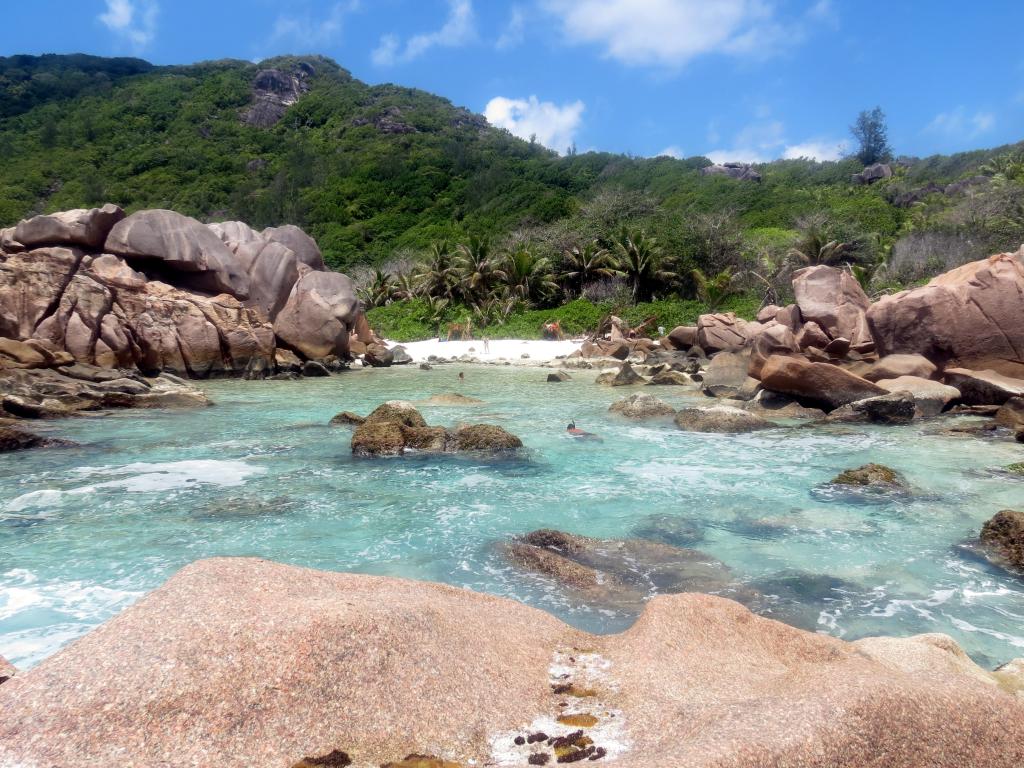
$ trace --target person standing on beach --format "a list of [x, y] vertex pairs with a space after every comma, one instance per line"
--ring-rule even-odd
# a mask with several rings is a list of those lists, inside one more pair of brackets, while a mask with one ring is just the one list
[[487, 335], [483, 335], [483, 350], [485, 354], [489, 354], [490, 351], [489, 346], [489, 339]]

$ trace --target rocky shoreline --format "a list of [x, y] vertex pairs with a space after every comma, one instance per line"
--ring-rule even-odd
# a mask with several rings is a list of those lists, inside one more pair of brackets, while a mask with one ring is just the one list
[[991, 673], [979, 668], [947, 637], [873, 638], [850, 643], [755, 616], [731, 600], [700, 594], [666, 595], [652, 599], [632, 628], [618, 635], [589, 635], [521, 603], [441, 585], [354, 574], [328, 573], [242, 557], [194, 562], [131, 608], [33, 669], [0, 684], [0, 765], [52, 765], [385, 766], [445, 768], [611, 762], [624, 768], [675, 765], [727, 768], [861, 768], [865, 765], [1016, 768], [1024, 759], [1024, 699], [1019, 698], [1024, 672], [1020, 663]]

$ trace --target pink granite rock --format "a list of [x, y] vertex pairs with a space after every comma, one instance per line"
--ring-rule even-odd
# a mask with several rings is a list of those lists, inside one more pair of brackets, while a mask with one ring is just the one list
[[[707, 595], [683, 594], [653, 598], [633, 627], [618, 635], [589, 635], [514, 601], [435, 584], [352, 574], [321, 572], [251, 559], [222, 558], [191, 564], [148, 597], [46, 661], [0, 685], [0, 765], [293, 766], [303, 759], [345, 754], [357, 767], [397, 763], [409, 754], [432, 755], [456, 765], [525, 765], [531, 752], [552, 752], [546, 742], [515, 745], [515, 737], [545, 729], [548, 737], [565, 736], [578, 728], [555, 720], [567, 712], [594, 715], [582, 729], [621, 768], [688, 766], [695, 768], [1018, 768], [1024, 761], [1024, 702], [999, 688], [1000, 682], [943, 641], [852, 644], [755, 616], [735, 602]], [[575, 687], [592, 696], [565, 695]]]

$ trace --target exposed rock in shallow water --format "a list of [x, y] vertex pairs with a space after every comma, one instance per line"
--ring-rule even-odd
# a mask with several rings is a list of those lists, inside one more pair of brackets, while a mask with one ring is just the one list
[[884, 389], [850, 372], [829, 363], [813, 363], [801, 358], [785, 356], [773, 356], [766, 361], [762, 369], [761, 382], [765, 388], [800, 398], [802, 402], [830, 411], [852, 402], [870, 397], [887, 394]]
[[906, 391], [899, 391], [889, 394], [863, 399], [841, 407], [831, 412], [826, 420], [830, 422], [861, 422], [890, 425], [908, 424], [914, 419], [916, 412], [916, 403], [913, 395]]
[[43, 447], [71, 447], [76, 445], [75, 442], [59, 439], [46, 438], [18, 428], [0, 424], [0, 453]]
[[708, 407], [682, 408], [676, 413], [674, 421], [677, 427], [685, 431], [711, 433], [742, 433], [771, 428], [774, 425], [754, 413], [732, 406], [717, 405]]
[[995, 414], [995, 422], [1001, 426], [1011, 429], [1016, 430], [1024, 429], [1024, 396], [1010, 398], [1004, 403]]
[[463, 425], [453, 431], [440, 427], [428, 426], [422, 416], [411, 403], [403, 401], [388, 401], [377, 408], [356, 428], [351, 443], [353, 454], [359, 456], [390, 456], [401, 455], [408, 450], [437, 453], [466, 452], [486, 453], [494, 455], [511, 453], [522, 447], [522, 440], [500, 427], [487, 424]]
[[1015, 397], [1024, 397], [1024, 380], [1002, 375], [992, 370], [972, 370], [949, 368], [943, 374], [946, 383], [957, 388], [961, 393], [961, 401], [967, 405], [993, 405], [1000, 406]]
[[603, 708], [576, 707], [619, 724], [619, 738], [609, 744], [619, 768], [686, 765], [695, 768], [923, 768], [1018, 768], [1024, 761], [1024, 713], [1020, 700], [998, 688], [998, 673], [989, 674], [965, 661], [954, 644], [932, 642], [921, 652], [908, 652], [905, 641], [852, 644], [754, 616], [732, 601], [706, 595], [683, 594], [654, 597], [628, 632], [595, 636], [573, 629], [546, 613], [512, 601], [436, 584], [353, 574], [322, 572], [245, 558], [221, 558], [189, 564], [160, 588], [65, 649], [0, 685], [0, 763], [31, 765], [119, 765], [128, 762], [142, 766], [286, 766], [343, 751], [354, 765], [378, 766], [411, 755], [433, 754], [463, 765], [499, 764], [497, 748], [532, 723], [547, 739], [522, 746], [528, 751], [581, 729], [556, 722], [569, 695], [552, 695], [552, 679], [586, 663], [593, 679], [569, 678], [595, 691]]
[[643, 393], [636, 393], [619, 399], [608, 408], [610, 412], [620, 414], [629, 418], [640, 419], [671, 415], [675, 413], [675, 409], [667, 403], [651, 395]]
[[878, 386], [890, 392], [907, 391], [913, 396], [916, 408], [917, 414], [924, 417], [936, 416], [944, 410], [950, 402], [959, 399], [960, 391], [954, 387], [939, 382], [913, 376], [902, 376], [892, 379], [880, 379], [875, 382]]
[[483, 400], [458, 393], [443, 393], [431, 396], [423, 401], [419, 401], [419, 405], [440, 406], [475, 406], [484, 404]]
[[333, 426], [342, 425], [359, 425], [365, 422], [365, 418], [349, 411], [343, 411], [336, 415], [330, 420], [329, 424]]
[[845, 470], [830, 481], [834, 485], [856, 486], [877, 488], [906, 489], [908, 485], [899, 473], [889, 467], [875, 463], [870, 463], [857, 468]]
[[980, 542], [997, 562], [1001, 562], [1024, 573], [1024, 512], [1011, 510], [1001, 510], [983, 525], [980, 536]]

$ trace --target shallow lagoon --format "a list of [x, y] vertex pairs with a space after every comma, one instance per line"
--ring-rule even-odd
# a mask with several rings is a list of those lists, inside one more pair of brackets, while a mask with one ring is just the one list
[[[364, 371], [295, 382], [213, 382], [205, 385], [217, 406], [193, 411], [127, 411], [42, 425], [50, 434], [78, 441], [82, 447], [0, 456], [0, 653], [19, 666], [30, 666], [125, 607], [191, 560], [217, 555], [253, 555], [312, 567], [429, 579], [518, 598], [594, 632], [626, 628], [635, 616], [576, 603], [558, 586], [508, 567], [494, 545], [512, 535], [544, 526], [599, 537], [647, 536], [699, 549], [727, 563], [736, 579], [778, 599], [771, 614], [848, 639], [879, 634], [948, 633], [986, 667], [1024, 654], [1024, 583], [965, 554], [957, 548], [999, 509], [1024, 506], [1024, 483], [997, 470], [1023, 457], [1020, 445], [930, 434], [948, 422], [926, 422], [906, 428], [858, 427], [783, 428], [739, 437], [678, 432], [669, 421], [634, 423], [607, 413], [608, 404], [629, 391], [593, 385], [594, 371], [580, 371], [571, 382], [548, 385], [544, 369], [439, 367]], [[452, 390], [483, 399], [482, 407], [422, 406], [427, 422], [492, 421], [524, 438], [525, 459], [492, 463], [447, 456], [355, 461], [349, 453], [349, 429], [326, 424], [341, 409], [365, 413], [386, 399], [420, 400]], [[821, 489], [838, 471], [870, 461], [882, 462], [902, 471], [916, 490], [912, 496], [868, 500]], [[602, 443], [576, 441], [563, 433], [569, 418], [605, 437]], [[706, 399], [671, 386], [646, 389], [676, 405]]]

